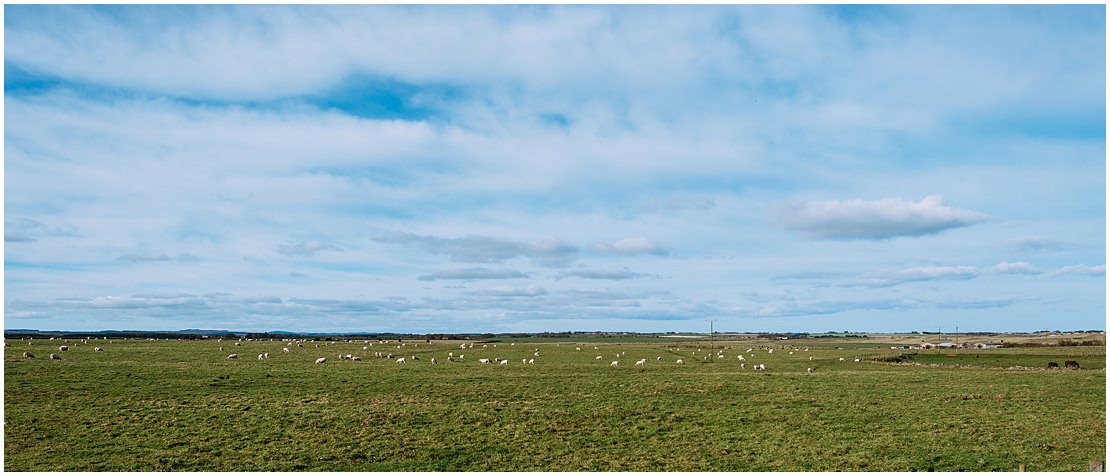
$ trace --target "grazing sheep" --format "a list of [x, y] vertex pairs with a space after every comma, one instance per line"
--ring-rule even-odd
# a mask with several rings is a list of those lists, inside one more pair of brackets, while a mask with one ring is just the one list
[[352, 356], [351, 360], [354, 361], [361, 361], [361, 358], [357, 356]]
[[742, 363], [741, 362], [740, 367], [742, 370], [745, 369], [745, 365], [746, 364]]
[[595, 360], [602, 360], [603, 356], [599, 356], [601, 355], [595, 357]]
[[860, 358], [856, 358], [855, 357], [854, 362], [861, 362], [861, 359]]
[[661, 361], [661, 356], [657, 356], [657, 360], [656, 358], [657, 361]]
[[64, 345], [59, 347], [59, 351], [63, 351], [61, 352], [67, 351], [69, 350], [69, 346], [66, 346]]
[[535, 353], [534, 351], [534, 356], [538, 356], [540, 355], [538, 351], [536, 351]]
[[483, 358], [478, 360], [480, 361], [478, 362], [485, 364], [485, 363], [489, 363], [489, 359]]
[[449, 357], [453, 357], [453, 352], [449, 352]]
[[284, 353], [288, 353], [292, 351], [287, 347], [284, 347], [283, 350]]
[[500, 365], [507, 365], [509, 363], [508, 360], [501, 360], [497, 363]]
[[812, 362], [813, 358], [811, 355], [809, 358], [810, 362], [811, 360]]
[[619, 363], [618, 361], [614, 361], [609, 365], [612, 367], [617, 367]]
[[61, 360], [61, 358], [59, 355], [51, 353], [49, 356], [51, 360]]
[[418, 356], [414, 355], [413, 355], [411, 359], [414, 360], [419, 360]]
[[795, 353], [792, 351], [791, 351], [787, 354], [792, 355]]
[[759, 371], [765, 370], [765, 364], [757, 364], [753, 366], [754, 371], [755, 370], [761, 370]]
[[812, 368], [808, 368], [806, 369], [807, 373], [812, 373], [813, 371], [813, 369]]
[[32, 359], [36, 357], [31, 353], [32, 352], [26, 351], [21, 355], [26, 359]]
[[740, 361], [745, 361], [745, 359], [742, 355], [738, 355], [737, 358]]
[[103, 349], [99, 347], [95, 347], [94, 350], [94, 352], [103, 352]]
[[401, 364], [406, 363], [406, 359], [403, 357], [396, 359], [396, 363]]
[[526, 364], [527, 363], [527, 359], [526, 358], [522, 358], [522, 364]]
[[368, 346], [363, 346], [362, 350], [366, 351], [368, 350]]
[[593, 347], [594, 350], [598, 350], [598, 347], [596, 346]]
[[768, 354], [774, 353], [773, 352], [774, 349], [768, 349]]
[[460, 344], [460, 349], [464, 349], [466, 348], [466, 344]]
[[263, 357], [267, 359], [271, 357], [269, 356], [268, 352], [264, 353], [263, 352]]
[[454, 358], [449, 356], [447, 360], [450, 362], [454, 362]]
[[646, 359], [640, 359], [634, 364], [637, 366], [644, 366], [646, 362]]
[[391, 353], [389, 353], [386, 358], [390, 359], [394, 359], [395, 357], [395, 355]]
[[676, 364], [682, 365], [684, 364], [684, 360], [682, 359], [677, 359]]
[[322, 364], [326, 362], [326, 358], [322, 357], [315, 360], [315, 364]]
[[236, 341], [235, 346], [241, 346], [241, 345], [238, 341], [237, 343]]
[[263, 354], [258, 354], [258, 360], [263, 360], [264, 358]]
[[435, 357], [432, 357], [430, 361], [433, 364], [438, 364], [438, 362]]
[[227, 358], [230, 359], [237, 359], [238, 357], [238, 355], [234, 353], [230, 354], [229, 354]]
[[460, 360], [464, 359], [465, 355], [464, 354], [460, 354], [459, 358]]
[[581, 348], [580, 347], [576, 347], [575, 351], [576, 350], [577, 351], [581, 351]]
[[535, 361], [534, 359], [529, 359], [527, 363], [530, 365], [534, 365]]
[[845, 361], [845, 358], [841, 357], [838, 360], [842, 362]]

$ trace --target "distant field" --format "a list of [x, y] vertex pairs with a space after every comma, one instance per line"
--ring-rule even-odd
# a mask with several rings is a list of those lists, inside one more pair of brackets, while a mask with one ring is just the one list
[[[132, 471], [136, 470], [253, 471], [531, 470], [784, 471], [850, 470], [865, 471], [1012, 471], [1023, 463], [1030, 471], [1085, 470], [1089, 462], [1104, 460], [1106, 417], [1105, 347], [1054, 347], [945, 352], [918, 351], [911, 361], [977, 366], [973, 368], [892, 365], [853, 359], [880, 359], [910, 352], [878, 348], [881, 344], [820, 339], [796, 344], [811, 350], [789, 353], [794, 341], [723, 342], [726, 359], [708, 363], [709, 348], [688, 339], [583, 340], [481, 344], [461, 351], [456, 343], [372, 343], [306, 343], [285, 354], [282, 342], [148, 341], [95, 341], [59, 353], [60, 341], [9, 339], [4, 355], [5, 471]], [[1078, 360], [1084, 370], [1035, 371], [1005, 370], [1012, 365], [1039, 367], [1050, 361]], [[420, 359], [404, 364], [372, 357], [376, 350]], [[507, 358], [509, 365], [482, 365], [478, 358]], [[339, 353], [360, 355], [362, 362], [338, 361]], [[461, 362], [446, 363], [448, 352], [466, 355]], [[750, 371], [752, 363], [765, 363], [767, 371]], [[741, 369], [736, 354], [744, 353], [748, 369]], [[27, 361], [20, 354], [28, 349], [39, 358]], [[61, 362], [46, 359], [50, 352], [61, 354]]]

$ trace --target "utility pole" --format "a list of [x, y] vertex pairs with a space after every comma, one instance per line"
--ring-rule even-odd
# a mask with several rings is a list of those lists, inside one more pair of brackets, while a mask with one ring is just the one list
[[955, 328], [955, 340], [956, 348], [955, 353], [958, 354], [959, 342], [958, 325], [956, 325]]
[[714, 361], [713, 344], [713, 325], [717, 320], [705, 320], [710, 323], [710, 336], [709, 334], [710, 342], [710, 358], [711, 362]]

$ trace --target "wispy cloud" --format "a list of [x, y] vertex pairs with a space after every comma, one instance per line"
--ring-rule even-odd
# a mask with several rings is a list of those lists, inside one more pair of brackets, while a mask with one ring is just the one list
[[276, 247], [276, 251], [282, 254], [292, 256], [314, 256], [316, 253], [324, 251], [342, 251], [337, 246], [314, 240], [298, 243], [287, 243]]
[[887, 198], [876, 200], [834, 200], [779, 204], [770, 209], [771, 221], [782, 228], [800, 233], [812, 239], [843, 240], [878, 240], [904, 236], [911, 237], [935, 234], [945, 230], [973, 225], [987, 219], [986, 215], [978, 212], [950, 207], [938, 196], [928, 196], [917, 202], [908, 201], [897, 198]]
[[995, 265], [990, 268], [992, 272], [1000, 274], [1026, 274], [1030, 275], [1037, 274], [1041, 274], [1043, 270], [1027, 262], [1008, 262], [1004, 261]]
[[556, 279], [564, 279], [570, 277], [574, 277], [586, 279], [611, 280], [622, 280], [644, 278], [654, 276], [649, 274], [636, 272], [630, 270], [626, 268], [620, 269], [576, 269], [559, 272], [556, 276]]
[[1020, 252], [1034, 252], [1059, 251], [1063, 249], [1064, 245], [1062, 241], [1050, 238], [1029, 237], [1010, 240], [1005, 243], [1005, 247]]
[[896, 286], [904, 283], [943, 280], [968, 280], [978, 276], [980, 270], [973, 266], [921, 266], [883, 272], [871, 273], [859, 280], [844, 284], [844, 286], [861, 286], [878, 288]]
[[144, 262], [156, 262], [171, 261], [170, 257], [163, 253], [151, 252], [145, 253], [138, 253], [122, 255], [117, 258], [118, 261], [137, 263]]
[[1077, 264], [1060, 267], [1054, 270], [1049, 274], [1054, 275], [1064, 275], [1073, 274], [1091, 276], [1105, 276], [1105, 265], [1091, 265]]
[[376, 238], [379, 242], [416, 245], [428, 252], [448, 256], [452, 261], [465, 262], [499, 262], [519, 257], [532, 258], [544, 265], [563, 265], [575, 259], [578, 248], [553, 237], [544, 237], [523, 241], [476, 235], [470, 235], [459, 238], [445, 238], [434, 236], [424, 236], [411, 233], [395, 232]]
[[644, 254], [648, 254], [662, 256], [669, 254], [669, 250], [665, 247], [656, 243], [645, 237], [633, 237], [623, 239], [610, 243], [605, 243], [599, 244], [596, 248], [599, 252], [630, 256]]
[[418, 279], [426, 281], [443, 280], [475, 280], [498, 279], [505, 279], [526, 278], [530, 276], [517, 270], [505, 269], [496, 270], [487, 268], [477, 267], [475, 268], [455, 269], [439, 271], [426, 275], [422, 275]]

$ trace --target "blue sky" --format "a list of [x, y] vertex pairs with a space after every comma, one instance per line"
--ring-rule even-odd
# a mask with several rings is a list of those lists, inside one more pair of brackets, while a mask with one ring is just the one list
[[862, 331], [1104, 329], [1105, 311], [1105, 6], [652, 6], [341, 6], [5, 6], [5, 328], [89, 330], [211, 328], [244, 330], [466, 332], [589, 330], [702, 331], [710, 318], [724, 331]]

